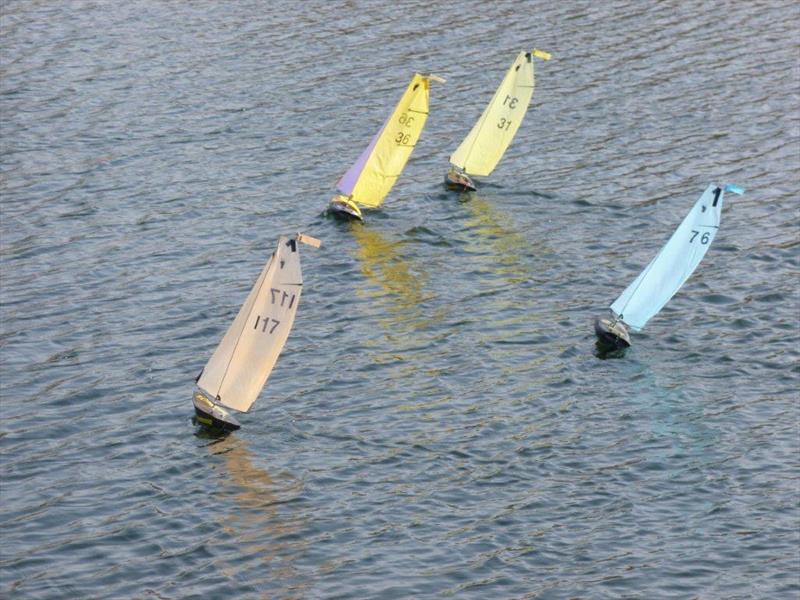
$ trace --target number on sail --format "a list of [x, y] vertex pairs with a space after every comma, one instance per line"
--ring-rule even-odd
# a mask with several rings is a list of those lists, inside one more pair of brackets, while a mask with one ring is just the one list
[[[709, 232], [704, 232], [701, 237], [700, 240], [701, 244], [705, 245], [709, 243]], [[696, 230], [692, 230], [692, 236], [689, 243], [693, 243], [693, 242], [695, 238], [700, 232]]]
[[497, 126], [500, 129], [504, 129], [508, 131], [511, 125], [512, 121], [501, 117], [500, 121]]
[[[274, 323], [269, 330], [268, 333], [272, 334], [280, 323], [281, 322], [274, 319], [270, 319], [269, 317], [265, 317], [263, 321], [261, 330], [263, 333], [267, 333], [267, 328], [269, 325], [270, 320]], [[261, 318], [258, 314], [255, 323], [254, 329], [258, 329], [259, 323], [261, 320]]]
[[510, 109], [514, 109], [517, 104], [518, 100], [518, 98], [514, 97], [509, 96], [511, 95], [506, 95], [506, 97], [503, 103], [505, 106], [507, 103]]
[[287, 299], [289, 299], [288, 308], [292, 307], [295, 300], [295, 294], [291, 294], [291, 295], [286, 292], [276, 288], [270, 288], [271, 298], [271, 303], [276, 305], [276, 293], [278, 294], [278, 298], [280, 298], [280, 305], [283, 306], [285, 305]]

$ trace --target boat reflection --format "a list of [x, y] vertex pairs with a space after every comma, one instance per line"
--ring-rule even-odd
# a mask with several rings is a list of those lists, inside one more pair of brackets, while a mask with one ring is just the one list
[[255, 461], [244, 440], [235, 435], [224, 435], [209, 444], [207, 448], [214, 459], [212, 468], [218, 473], [220, 485], [214, 504], [218, 507], [222, 527], [231, 539], [237, 550], [235, 558], [224, 562], [220, 567], [224, 574], [234, 580], [246, 580], [259, 589], [259, 597], [270, 598], [288, 593], [302, 596], [307, 585], [295, 565], [296, 558], [306, 550], [305, 536], [301, 535], [305, 525], [302, 517], [286, 507], [303, 492], [302, 483], [288, 476], [273, 477]]
[[424, 329], [431, 320], [426, 318], [422, 306], [426, 298], [424, 288], [427, 277], [427, 273], [421, 269], [419, 264], [412, 265], [403, 254], [404, 241], [391, 241], [375, 228], [361, 223], [353, 223], [352, 234], [357, 243], [362, 274], [374, 285], [370, 288], [363, 288], [356, 292], [377, 308], [373, 316], [391, 333], [408, 333], [415, 330]]
[[[498, 209], [495, 204], [479, 192], [460, 194], [459, 199], [460, 204], [468, 213], [465, 225], [467, 236], [467, 251], [475, 255], [477, 264], [482, 265], [488, 270], [498, 275], [508, 283], [515, 284], [531, 280], [534, 274], [523, 261], [522, 257], [533, 252], [537, 254], [548, 254], [552, 251], [539, 239], [528, 239], [517, 231], [510, 216]], [[491, 252], [487, 254], [487, 243]]]

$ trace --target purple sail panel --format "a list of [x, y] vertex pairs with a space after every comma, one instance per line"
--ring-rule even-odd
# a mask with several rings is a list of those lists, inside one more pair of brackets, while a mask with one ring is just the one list
[[341, 178], [337, 183], [337, 187], [341, 193], [347, 196], [351, 195], [364, 167], [370, 156], [385, 126], [385, 123], [373, 138], [368, 146], [362, 153], [357, 160]]

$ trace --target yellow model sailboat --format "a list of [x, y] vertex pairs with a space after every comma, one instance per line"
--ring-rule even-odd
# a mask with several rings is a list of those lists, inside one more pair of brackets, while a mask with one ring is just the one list
[[450, 157], [451, 167], [445, 178], [445, 183], [449, 188], [464, 191], [475, 191], [475, 185], [470, 176], [488, 176], [494, 169], [506, 151], [520, 126], [532, 98], [534, 86], [533, 57], [549, 61], [551, 54], [535, 49], [531, 51], [521, 51], [513, 62], [493, 97], [470, 132]]
[[361, 207], [375, 208], [380, 205], [402, 172], [420, 136], [428, 117], [429, 105], [429, 88], [430, 80], [445, 81], [437, 76], [416, 73], [390, 116], [358, 159], [342, 177], [337, 184], [339, 192], [331, 201], [330, 208], [334, 214], [362, 219]]

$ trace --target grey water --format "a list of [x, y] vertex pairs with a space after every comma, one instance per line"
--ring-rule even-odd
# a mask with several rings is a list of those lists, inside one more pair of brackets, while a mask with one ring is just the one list
[[[800, 291], [800, 4], [788, 1], [635, 2], [405, 1], [216, 2], [7, 0], [0, 5], [0, 405], [0, 595], [4, 598], [726, 598], [800, 598]], [[323, 240], [322, 249], [301, 247], [305, 288], [293, 332], [264, 391], [239, 432], [209, 436], [192, 423], [191, 394], [196, 376], [221, 338], [279, 237], [300, 230]], [[591, 325], [658, 250], [710, 182], [741, 184], [745, 196], [727, 195], [718, 237], [696, 273], [620, 359], [598, 355]], [[448, 82], [432, 85], [429, 121], [405, 171], [381, 209], [367, 212], [364, 224], [341, 223], [324, 214], [335, 184], [387, 117], [415, 70], [439, 74]], [[520, 48], [551, 51], [553, 60], [536, 63], [536, 90], [528, 115], [499, 167], [475, 194], [456, 195], [441, 186], [449, 155], [473, 124]]]

